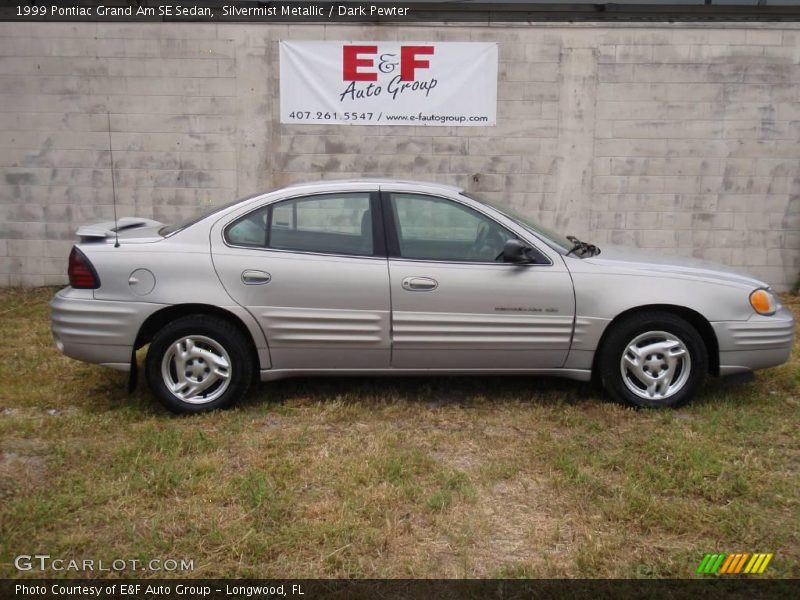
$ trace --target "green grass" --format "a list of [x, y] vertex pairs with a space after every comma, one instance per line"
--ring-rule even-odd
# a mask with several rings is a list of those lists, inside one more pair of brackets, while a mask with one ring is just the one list
[[[775, 552], [766, 576], [800, 577], [800, 353], [784, 366], [758, 373], [754, 383], [733, 386], [711, 380], [693, 405], [674, 411], [633, 411], [607, 401], [588, 386], [566, 381], [525, 378], [298, 379], [262, 384], [235, 410], [187, 418], [174, 417], [160, 408], [142, 385], [132, 396], [126, 393], [126, 374], [70, 360], [57, 353], [50, 338], [47, 304], [53, 290], [0, 290], [0, 573], [0, 577], [19, 576], [12, 563], [17, 554], [45, 553], [55, 557], [104, 559], [192, 558], [195, 569], [176, 576], [311, 577], [691, 577], [705, 552]], [[784, 300], [800, 314], [800, 300], [787, 295]], [[167, 576], [173, 573], [140, 573], [136, 576]]]

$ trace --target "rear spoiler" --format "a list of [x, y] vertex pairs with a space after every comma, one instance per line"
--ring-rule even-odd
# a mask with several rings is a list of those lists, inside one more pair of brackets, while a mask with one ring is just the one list
[[148, 226], [155, 226], [162, 225], [162, 223], [150, 219], [135, 217], [122, 217], [117, 222], [111, 221], [82, 226], [77, 229], [76, 234], [83, 241], [106, 239], [114, 236], [114, 234], [123, 231]]

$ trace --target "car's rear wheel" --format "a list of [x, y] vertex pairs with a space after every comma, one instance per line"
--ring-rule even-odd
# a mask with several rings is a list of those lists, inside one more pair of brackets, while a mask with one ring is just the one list
[[675, 407], [687, 403], [702, 385], [708, 369], [708, 358], [706, 348], [697, 330], [686, 320], [672, 313], [661, 311], [649, 311], [631, 315], [614, 324], [601, 348], [598, 363], [603, 386], [613, 398], [626, 404], [637, 407]]
[[157, 333], [151, 343], [146, 360], [146, 375], [149, 387], [163, 405], [175, 413], [195, 413], [229, 407], [244, 396], [252, 379], [253, 363], [246, 339], [238, 329], [224, 320], [209, 315], [191, 315], [173, 321]]

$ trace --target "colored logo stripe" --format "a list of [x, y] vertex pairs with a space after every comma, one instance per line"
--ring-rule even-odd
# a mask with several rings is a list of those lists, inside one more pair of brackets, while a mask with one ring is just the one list
[[697, 570], [697, 573], [716, 573], [726, 556], [726, 554], [723, 553], [719, 554], [706, 554], [703, 560]]
[[732, 574], [739, 573], [743, 567], [745, 561], [750, 555], [747, 553], [739, 553], [737, 554], [730, 555], [722, 567], [719, 573], [726, 574]]
[[713, 554], [707, 553], [702, 560], [696, 572], [704, 574], [738, 574], [742, 573], [747, 574], [762, 574], [774, 555], [773, 553], [743, 553], [727, 554], [723, 553]]
[[744, 573], [763, 573], [769, 563], [774, 555], [771, 553], [766, 554], [754, 554], [744, 570]]
[[738, 554], [730, 554], [724, 562], [720, 570], [720, 573], [727, 573], [730, 568], [735, 565], [738, 560], [739, 556]]
[[696, 573], [705, 573], [705, 569], [710, 559], [711, 555], [707, 553], [704, 557], [697, 569]]

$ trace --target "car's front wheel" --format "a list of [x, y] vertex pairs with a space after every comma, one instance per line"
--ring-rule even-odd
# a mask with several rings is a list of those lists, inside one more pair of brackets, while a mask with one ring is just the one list
[[236, 327], [224, 320], [208, 315], [192, 315], [172, 321], [156, 334], [150, 345], [146, 360], [146, 375], [149, 387], [166, 408], [177, 413], [195, 413], [229, 407], [244, 396], [252, 379], [253, 363], [246, 339]]
[[601, 379], [604, 387], [612, 397], [628, 405], [639, 407], [675, 407], [687, 403], [702, 385], [708, 369], [708, 360], [706, 348], [700, 335], [690, 323], [675, 314], [661, 311], [648, 311], [632, 315], [613, 325], [600, 351], [599, 366]]

